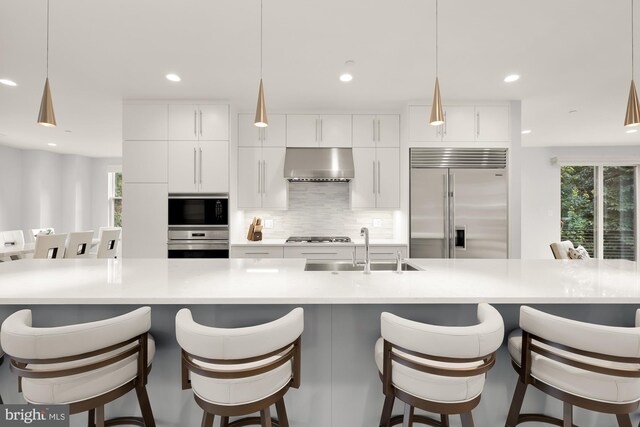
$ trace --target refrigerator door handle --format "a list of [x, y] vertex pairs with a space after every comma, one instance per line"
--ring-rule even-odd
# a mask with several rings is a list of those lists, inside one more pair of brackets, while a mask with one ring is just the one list
[[450, 215], [449, 236], [450, 258], [456, 258], [455, 233], [455, 224], [456, 220], [455, 205], [455, 175], [451, 173], [450, 178]]
[[443, 176], [443, 181], [444, 189], [443, 187], [444, 201], [443, 205], [444, 207], [444, 251], [443, 258], [448, 258], [450, 255], [450, 250], [449, 246], [450, 240], [450, 235], [449, 202], [450, 198], [449, 183], [449, 174], [445, 173]]

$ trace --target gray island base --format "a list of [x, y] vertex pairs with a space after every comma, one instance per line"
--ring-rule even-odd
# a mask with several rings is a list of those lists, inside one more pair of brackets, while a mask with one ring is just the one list
[[[580, 320], [612, 325], [633, 326], [636, 307], [640, 307], [640, 284], [635, 263], [595, 261], [585, 263], [573, 262], [506, 260], [498, 261], [444, 260], [409, 260], [413, 265], [425, 271], [399, 273], [379, 272], [367, 277], [360, 273], [303, 272], [304, 260], [216, 260], [177, 262], [169, 260], [53, 260], [24, 260], [0, 265], [1, 319], [21, 308], [32, 308], [35, 325], [53, 326], [94, 320], [121, 314], [141, 305], [152, 305], [152, 333], [156, 340], [157, 350], [150, 376], [148, 390], [158, 426], [200, 426], [201, 412], [191, 393], [180, 389], [180, 351], [175, 339], [174, 316], [180, 308], [189, 306], [198, 322], [223, 327], [247, 326], [276, 319], [298, 305], [305, 309], [302, 357], [302, 387], [287, 393], [286, 401], [291, 425], [303, 427], [377, 427], [383, 400], [382, 389], [373, 357], [373, 347], [380, 333], [380, 312], [388, 311], [413, 320], [445, 325], [469, 325], [475, 322], [476, 303], [482, 301], [492, 303], [504, 317], [506, 332], [517, 327], [519, 307], [524, 303], [551, 313]], [[503, 427], [516, 380], [505, 345], [499, 350], [496, 366], [489, 372], [481, 402], [474, 412], [476, 426]], [[562, 404], [530, 387], [523, 409], [528, 412], [562, 413]], [[612, 427], [617, 425], [614, 416], [590, 413], [576, 408], [574, 422], [583, 427]], [[0, 390], [6, 403], [23, 403], [14, 378], [6, 363], [1, 368]], [[107, 406], [107, 416], [127, 415], [139, 412], [133, 395]], [[72, 416], [72, 426], [86, 426], [86, 416]], [[458, 417], [452, 417], [452, 426], [460, 426]], [[394, 414], [403, 410], [397, 403]], [[633, 418], [634, 426], [640, 417], [638, 413]]]

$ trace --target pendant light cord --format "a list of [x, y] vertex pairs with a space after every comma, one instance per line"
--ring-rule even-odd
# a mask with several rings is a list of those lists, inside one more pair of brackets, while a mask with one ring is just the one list
[[50, 6], [50, 0], [47, 0], [47, 27], [46, 48], [46, 76], [48, 80], [49, 64], [49, 23], [50, 17], [49, 19], [50, 14], [49, 10]]
[[438, 0], [436, 0], [435, 3], [435, 33], [435, 39], [436, 43], [435, 50], [436, 55], [435, 56], [435, 64], [436, 78], [438, 78]]
[[263, 22], [263, 0], [261, 0], [260, 3], [260, 76], [262, 80], [263, 74]]
[[634, 78], [634, 74], [635, 76], [634, 69], [634, 18], [634, 0], [631, 0], [631, 31], [632, 35], [631, 40], [632, 53], [631, 51], [632, 67], [632, 81]]

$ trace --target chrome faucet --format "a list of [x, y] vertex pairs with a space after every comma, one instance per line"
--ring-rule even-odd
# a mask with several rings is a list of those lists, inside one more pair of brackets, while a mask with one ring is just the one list
[[364, 274], [370, 274], [371, 272], [370, 250], [369, 247], [369, 231], [367, 227], [362, 227], [360, 232], [362, 237], [363, 235], [365, 239], [365, 251], [364, 270]]
[[403, 262], [402, 257], [402, 253], [401, 251], [397, 251], [396, 262], [396, 273], [401, 274], [402, 272], [402, 266]]

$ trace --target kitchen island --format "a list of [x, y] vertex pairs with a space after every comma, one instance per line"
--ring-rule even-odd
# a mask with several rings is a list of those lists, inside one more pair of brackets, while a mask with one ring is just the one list
[[[408, 260], [409, 264], [422, 271], [361, 273], [357, 272], [304, 271], [305, 259], [186, 260], [22, 260], [0, 264], [0, 316], [5, 317], [19, 308], [28, 307], [34, 310], [34, 325], [56, 325], [94, 320], [123, 313], [141, 305], [152, 305], [152, 333], [156, 339], [157, 349], [149, 385], [149, 392], [158, 426], [199, 426], [201, 414], [190, 393], [180, 391], [179, 349], [175, 341], [174, 316], [179, 309], [186, 306], [191, 308], [197, 321], [223, 327], [245, 326], [275, 319], [297, 305], [305, 308], [305, 328], [303, 339], [302, 387], [287, 394], [287, 403], [292, 427], [366, 427], [376, 425], [382, 406], [382, 390], [373, 359], [373, 346], [379, 334], [379, 316], [382, 311], [389, 311], [414, 320], [451, 325], [467, 325], [475, 322], [475, 304], [482, 301], [494, 304], [504, 317], [506, 332], [517, 326], [519, 304], [534, 305], [549, 312], [577, 319], [616, 325], [633, 325], [635, 310], [640, 304], [640, 280], [636, 263], [625, 261], [485, 260]], [[474, 411], [477, 426], [503, 426], [516, 378], [503, 345], [494, 369], [490, 371], [481, 404]], [[21, 402], [14, 380], [5, 363], [0, 377], [1, 391], [5, 402]], [[615, 417], [576, 411], [576, 424], [583, 426], [615, 426]], [[531, 391], [525, 409], [561, 412], [561, 404]], [[136, 412], [136, 399], [126, 399], [109, 407], [108, 412], [113, 415]], [[72, 425], [83, 426], [84, 416], [72, 419]], [[454, 417], [452, 425], [457, 426], [459, 421]]]

